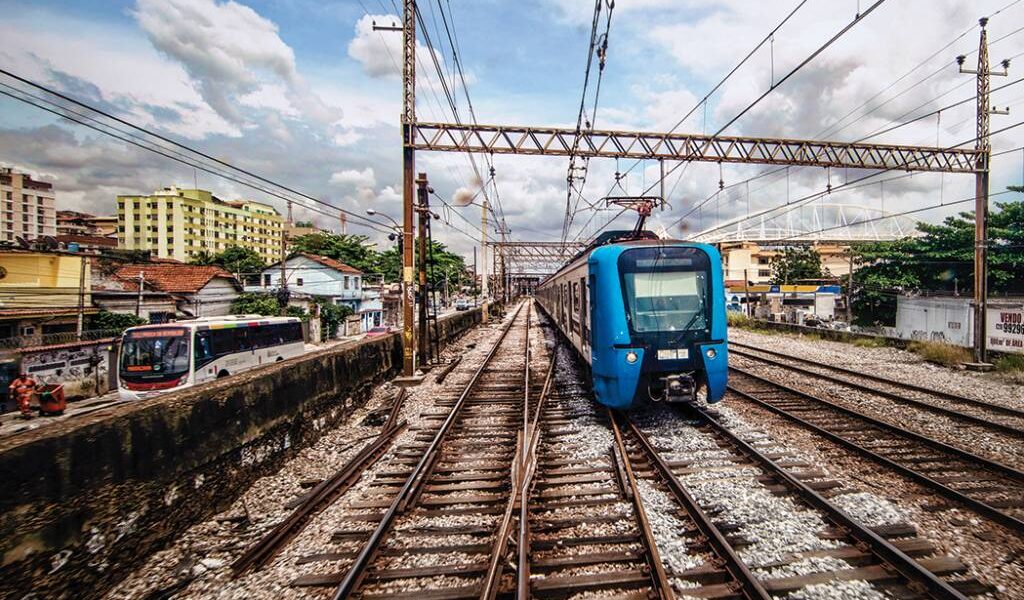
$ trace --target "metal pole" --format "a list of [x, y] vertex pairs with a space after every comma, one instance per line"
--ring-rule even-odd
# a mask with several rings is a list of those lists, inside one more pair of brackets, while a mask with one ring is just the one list
[[144, 278], [144, 272], [140, 272], [139, 276], [137, 301], [135, 313], [135, 317], [140, 317], [144, 286], [145, 281]]
[[849, 267], [848, 280], [846, 294], [846, 313], [847, 325], [852, 325], [852, 297], [853, 275], [853, 254], [851, 246], [849, 257]]
[[417, 211], [418, 215], [418, 259], [419, 307], [418, 318], [419, 328], [418, 351], [420, 356], [419, 361], [422, 365], [429, 359], [429, 347], [427, 317], [428, 292], [427, 277], [427, 263], [428, 259], [427, 238], [427, 222], [430, 218], [428, 203], [427, 179], [425, 173], [420, 173], [416, 181], [418, 197]]
[[78, 309], [76, 334], [78, 341], [82, 339], [84, 324], [85, 294], [86, 264], [87, 258], [84, 256], [79, 256], [80, 264], [80, 277], [78, 295]]
[[487, 230], [489, 202], [486, 196], [482, 202], [481, 233], [480, 243], [481, 247], [481, 294], [483, 298], [481, 320], [485, 323], [489, 321], [488, 308], [488, 297], [489, 291], [488, 270], [487, 247]]
[[749, 284], [748, 269], [744, 269], [744, 275], [745, 309], [745, 313], [748, 317], [752, 316], [751, 313], [750, 299], [749, 288]]
[[415, 49], [416, 43], [415, 28], [416, 0], [405, 0], [403, 18], [403, 115], [402, 119], [403, 131], [403, 265], [402, 277], [403, 319], [403, 375], [410, 378], [415, 372], [414, 291], [413, 280], [413, 233], [414, 175], [415, 163], [413, 145], [415, 141]]

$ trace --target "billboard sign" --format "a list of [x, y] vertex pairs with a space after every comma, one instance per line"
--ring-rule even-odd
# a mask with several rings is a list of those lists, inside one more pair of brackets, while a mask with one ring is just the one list
[[987, 312], [986, 326], [987, 344], [989, 350], [1000, 352], [1007, 352], [1024, 354], [1024, 305], [1013, 305], [1001, 307], [988, 307]]

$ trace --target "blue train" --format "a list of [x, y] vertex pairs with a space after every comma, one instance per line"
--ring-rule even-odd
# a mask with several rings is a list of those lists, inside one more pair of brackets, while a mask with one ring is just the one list
[[642, 239], [623, 240], [621, 236], [638, 237], [627, 232], [609, 232], [536, 288], [537, 301], [591, 368], [594, 389], [599, 403], [618, 409], [627, 409], [637, 402], [652, 401], [692, 402], [702, 387], [709, 402], [718, 402], [725, 393], [727, 374], [727, 330], [721, 258], [718, 250], [709, 245], [658, 239], [647, 231]]

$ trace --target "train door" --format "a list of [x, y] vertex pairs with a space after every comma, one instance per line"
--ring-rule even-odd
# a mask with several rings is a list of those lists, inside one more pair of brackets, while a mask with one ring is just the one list
[[581, 334], [581, 344], [584, 349], [588, 348], [590, 344], [590, 328], [588, 304], [588, 293], [585, 277], [581, 277], [579, 283], [581, 290], [580, 300], [581, 306], [580, 316]]

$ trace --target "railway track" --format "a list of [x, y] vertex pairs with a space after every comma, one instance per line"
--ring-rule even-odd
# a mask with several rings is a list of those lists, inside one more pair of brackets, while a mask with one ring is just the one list
[[429, 415], [426, 426], [418, 431], [413, 443], [403, 447], [395, 463], [374, 482], [389, 498], [355, 505], [359, 508], [385, 508], [372, 532], [357, 530], [364, 541], [344, 572], [319, 574], [295, 581], [296, 585], [337, 585], [333, 597], [392, 598], [415, 596], [429, 599], [478, 597], [485, 588], [496, 592], [506, 564], [495, 559], [505, 556], [521, 465], [523, 433], [516, 428], [528, 412], [530, 399], [541, 395], [544, 378], [531, 374], [529, 349], [532, 307], [524, 302], [510, 320], [486, 358], [456, 396], [438, 398], [434, 406], [447, 410]]
[[731, 374], [729, 388], [736, 396], [788, 419], [925, 486], [944, 498], [962, 505], [1018, 534], [1024, 534], [1024, 472], [894, 425], [736, 367], [730, 367]]
[[762, 364], [785, 369], [835, 383], [862, 392], [953, 419], [958, 425], [966, 423], [1019, 440], [1024, 438], [1024, 411], [963, 396], [890, 379], [869, 373], [858, 371], [735, 342], [730, 342], [730, 351], [735, 355]]

